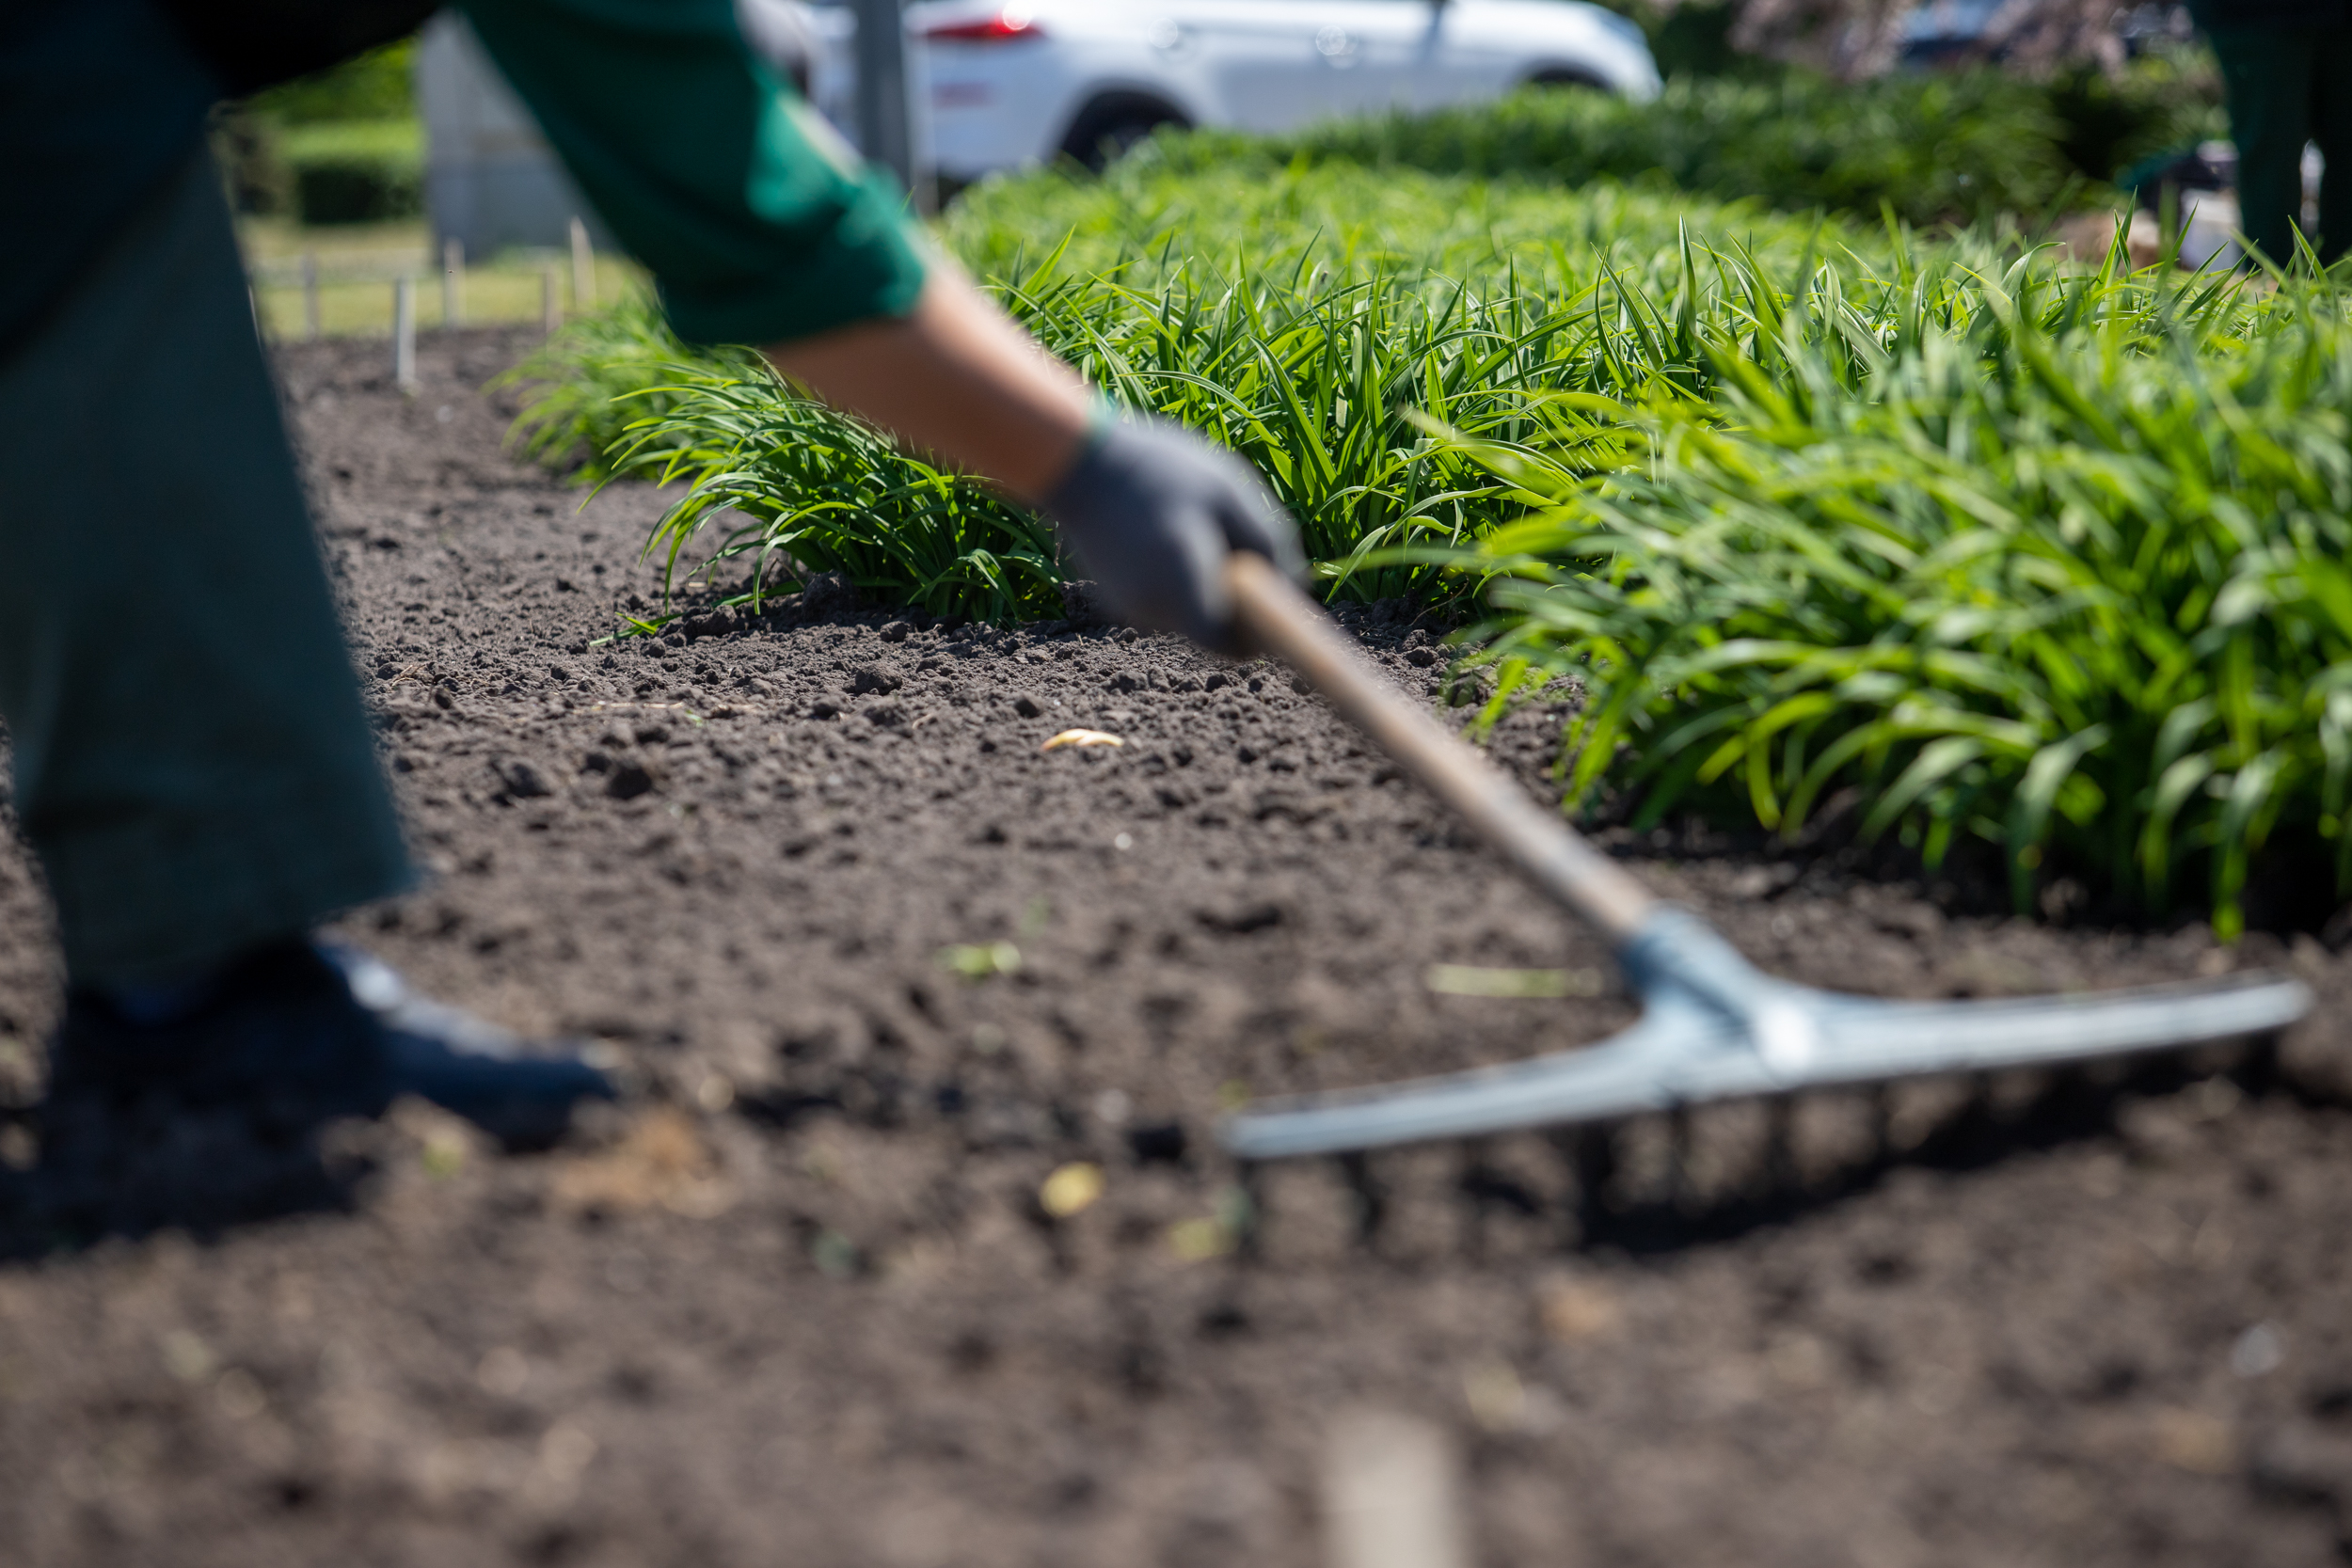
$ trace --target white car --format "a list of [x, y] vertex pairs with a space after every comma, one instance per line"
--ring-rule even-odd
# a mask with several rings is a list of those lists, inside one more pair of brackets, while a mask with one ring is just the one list
[[[1492, 99], [1524, 84], [1575, 85], [1647, 100], [1659, 91], [1660, 76], [1640, 29], [1613, 12], [1576, 0], [921, 0], [905, 10], [919, 141], [930, 166], [951, 183], [1067, 155], [1096, 167], [1160, 125], [1214, 126], [1278, 133], [1327, 118], [1401, 108], [1422, 111]], [[844, 8], [797, 8], [813, 48], [804, 78], [817, 106], [841, 127], [854, 125], [853, 19]]]

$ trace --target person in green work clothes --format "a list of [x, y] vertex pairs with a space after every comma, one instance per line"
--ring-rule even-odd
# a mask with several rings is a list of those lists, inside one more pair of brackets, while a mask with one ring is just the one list
[[[408, 31], [434, 8], [409, 0], [18, 0], [0, 19], [0, 208], [12, 215], [0, 277], [0, 706], [13, 751], [15, 816], [46, 872], [62, 934], [69, 994], [51, 1053], [45, 1143], [201, 1109], [301, 1126], [420, 1093], [519, 1143], [555, 1136], [577, 1101], [612, 1092], [592, 1068], [412, 996], [383, 965], [310, 935], [334, 912], [402, 891], [413, 879], [311, 532], [203, 128], [208, 106]], [[1232, 635], [1221, 566], [1239, 548], [1298, 568], [1294, 529], [1247, 466], [1168, 424], [1119, 418], [928, 246], [889, 183], [866, 167], [744, 45], [729, 0], [470, 0], [461, 8], [604, 220], [652, 273], [670, 323], [689, 341], [758, 343], [797, 381], [1038, 507], [1130, 621], [1224, 646]]]
[[2319, 196], [2318, 234], [2307, 236], [2323, 264], [2331, 263], [2352, 246], [2352, 0], [2190, 0], [2191, 15], [2213, 47], [2223, 78], [2233, 137], [2237, 150], [2240, 228], [2264, 257], [2281, 267], [2293, 261], [2302, 212], [2302, 156], [2307, 143], [2316, 141], [2326, 162]]

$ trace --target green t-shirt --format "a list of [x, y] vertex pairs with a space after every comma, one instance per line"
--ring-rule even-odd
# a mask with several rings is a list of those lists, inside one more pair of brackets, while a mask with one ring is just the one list
[[[691, 341], [768, 344], [912, 309], [926, 275], [918, 239], [888, 178], [864, 168], [804, 103], [749, 53], [734, 20], [732, 0], [469, 0], [462, 8], [610, 229], [651, 270], [675, 329]], [[0, 10], [0, 209], [19, 220], [22, 243], [0, 250], [0, 355], [34, 322], [162, 176], [193, 151], [220, 78], [147, 0], [27, 0]]]
[[926, 271], [899, 194], [884, 174], [860, 167], [850, 150], [795, 92], [748, 52], [735, 21], [733, 0], [464, 0], [463, 10], [608, 226], [654, 275], [673, 327], [688, 341], [766, 344], [912, 309]]

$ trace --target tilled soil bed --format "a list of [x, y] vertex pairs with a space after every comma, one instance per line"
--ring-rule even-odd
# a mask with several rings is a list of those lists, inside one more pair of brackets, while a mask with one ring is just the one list
[[[1284, 673], [1101, 627], [939, 625], [825, 592], [660, 644], [596, 645], [654, 578], [635, 552], [662, 498], [621, 485], [593, 501], [501, 454], [505, 409], [476, 389], [528, 345], [488, 333], [427, 341], [418, 396], [395, 393], [373, 343], [291, 347], [282, 366], [365, 679], [429, 882], [342, 927], [431, 991], [523, 1030], [590, 1037], [632, 1085], [629, 1101], [548, 1154], [501, 1155], [420, 1106], [340, 1135], [349, 1207], [201, 1232], [86, 1238], [10, 1230], [0, 1279], [0, 1555], [9, 1564], [830, 1564], [1305, 1568], [1320, 1560], [1317, 1475], [1332, 1422], [1364, 1408], [1417, 1415], [1454, 1435], [1481, 1565], [2312, 1564], [2352, 1554], [2352, 1125], [2344, 1093], [2351, 964], [2308, 935], [2217, 948], [2206, 930], [2058, 930], [1985, 914], [1968, 896], [1675, 833], [1612, 847], [1771, 967], [1813, 982], [1899, 995], [2003, 994], [2291, 965], [2317, 986], [2320, 1011], [2277, 1052], [2116, 1081], [1937, 1085], [1805, 1103], [1788, 1159], [1770, 1160], [1754, 1108], [1628, 1130], [1613, 1184], [1581, 1195], [1565, 1150], [1537, 1135], [1265, 1171], [1250, 1190], [1213, 1148], [1213, 1117], [1235, 1097], [1444, 1069], [1597, 1039], [1630, 1017], [1600, 945], [1527, 895]], [[29, 1103], [58, 977], [37, 873], [0, 843], [0, 1088]], [[1432, 962], [1568, 970], [1566, 1000], [1436, 994]], [[1428, 626], [1360, 610], [1350, 621], [1407, 689], [1438, 699]], [[1540, 789], [1559, 713], [1533, 706], [1498, 728], [1493, 751]], [[0, 1153], [21, 1173], [32, 1148], [22, 1116], [0, 1128]], [[1078, 725], [1125, 745], [1040, 751]]]

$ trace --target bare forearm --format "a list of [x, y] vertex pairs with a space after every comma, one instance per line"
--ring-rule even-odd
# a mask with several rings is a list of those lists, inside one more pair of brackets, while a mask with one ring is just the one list
[[967, 471], [986, 476], [1020, 500], [1037, 502], [1069, 470], [1084, 444], [1092, 409], [1091, 396], [1076, 373], [1051, 357], [961, 275], [943, 267], [933, 272], [914, 311], [904, 319], [866, 323], [766, 350], [778, 368], [822, 397]]

